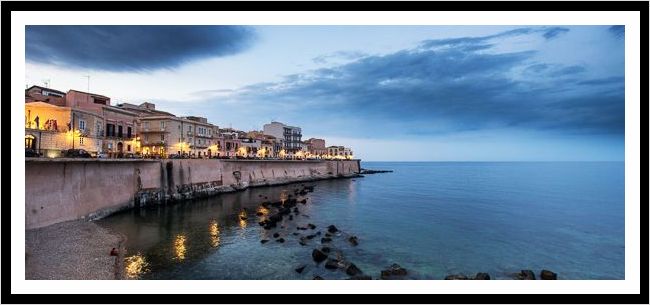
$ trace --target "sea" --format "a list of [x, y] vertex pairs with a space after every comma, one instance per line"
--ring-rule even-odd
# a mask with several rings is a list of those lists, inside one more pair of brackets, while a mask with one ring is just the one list
[[[339, 260], [354, 264], [366, 275], [378, 280], [382, 271], [396, 263], [407, 270], [406, 280], [440, 280], [451, 274], [463, 274], [471, 277], [480, 272], [488, 273], [492, 279], [513, 279], [520, 270], [531, 270], [538, 276], [543, 269], [555, 272], [560, 280], [625, 279], [625, 217], [624, 162], [361, 162], [361, 168], [394, 171], [356, 177], [270, 187], [252, 188], [239, 192], [175, 204], [128, 210], [97, 221], [101, 225], [126, 236], [125, 274], [128, 279], [284, 280], [311, 279], [317, 276], [326, 279], [346, 279], [350, 277], [343, 269], [330, 269], [312, 259], [312, 251], [327, 245]], [[275, 229], [266, 230], [257, 223], [269, 215], [260, 203], [266, 201], [277, 201], [307, 185], [315, 189], [298, 199], [307, 198], [306, 204], [298, 204], [299, 214], [284, 219]], [[328, 243], [321, 240], [331, 224], [339, 230]], [[300, 238], [320, 231], [319, 235], [300, 244]], [[316, 225], [315, 229], [297, 230], [309, 224]], [[355, 246], [348, 240], [354, 235], [359, 243]]]

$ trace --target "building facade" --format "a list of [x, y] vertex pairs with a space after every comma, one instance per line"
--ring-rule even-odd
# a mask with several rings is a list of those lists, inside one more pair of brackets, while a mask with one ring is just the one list
[[312, 138], [311, 138], [306, 141], [305, 140], [306, 145], [306, 149], [308, 154], [307, 156], [313, 158], [321, 158], [327, 155], [328, 154], [328, 150], [326, 146], [325, 141], [324, 139]]
[[289, 156], [293, 156], [303, 149], [302, 136], [302, 132], [301, 127], [289, 126], [280, 122], [274, 122], [276, 121], [270, 123], [263, 126], [263, 132], [265, 135], [269, 135], [281, 140], [283, 153]]

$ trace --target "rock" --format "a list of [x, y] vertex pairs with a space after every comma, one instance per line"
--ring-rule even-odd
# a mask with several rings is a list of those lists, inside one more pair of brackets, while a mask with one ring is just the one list
[[445, 280], [468, 280], [468, 277], [466, 275], [462, 274], [452, 274], [454, 275], [449, 275], [445, 277]]
[[316, 276], [312, 279], [315, 280], [325, 280], [323, 278], [319, 276]]
[[372, 277], [367, 275], [355, 275], [357, 276], [353, 276], [349, 278], [347, 279], [349, 280], [372, 280]]
[[260, 241], [262, 244], [266, 243], [270, 240], [264, 239]]
[[316, 225], [309, 223], [307, 226], [310, 228], [308, 229], [312, 229], [312, 230], [316, 228]]
[[547, 270], [542, 270], [540, 274], [540, 278], [543, 280], [557, 280], [557, 274], [551, 271]]
[[297, 236], [301, 234], [297, 232], [293, 232], [292, 235]]
[[381, 271], [381, 279], [392, 279], [395, 277], [401, 277], [407, 275], [407, 270], [399, 265], [397, 264], [392, 264], [388, 269], [384, 270]]
[[262, 222], [258, 222], [258, 223], [260, 226], [264, 226], [266, 223], [266, 221], [260, 221]]
[[300, 201], [299, 202], [303, 204], [306, 204], [307, 203], [307, 199], [305, 199], [307, 198], [303, 199]]
[[328, 226], [328, 232], [333, 233], [334, 233], [338, 232], [338, 228], [333, 225], [329, 225], [331, 226]]
[[293, 220], [293, 215], [290, 215], [289, 218], [289, 220]]
[[533, 271], [529, 270], [521, 270], [521, 272], [517, 274], [516, 275], [517, 279], [522, 280], [534, 280], [536, 279], [534, 274]]
[[315, 262], [319, 263], [327, 259], [328, 255], [325, 253], [317, 249], [314, 249], [312, 252], [312, 257]]
[[322, 235], [321, 234], [321, 232], [319, 231], [315, 234], [318, 236]]
[[331, 249], [330, 248], [325, 246], [326, 247], [321, 247], [321, 249], [320, 250], [325, 253], [330, 253], [331, 251]]
[[307, 230], [307, 228], [305, 227], [301, 227], [297, 226], [297, 228], [296, 226], [297, 230]]
[[256, 212], [256, 215], [258, 216], [262, 216], [265, 214], [261, 212]]
[[273, 234], [274, 239], [275, 238], [277, 238], [281, 235], [280, 234], [276, 232], [276, 233]]
[[300, 240], [302, 241], [299, 241], [299, 244], [302, 246], [306, 246], [307, 245], [304, 241]]
[[352, 236], [348, 238], [348, 240], [353, 246], [357, 246], [358, 244], [358, 238], [356, 236]]
[[280, 238], [275, 240], [277, 241], [275, 242], [284, 243], [285, 242], [284, 238]]
[[332, 237], [333, 235], [327, 232], [325, 234], [326, 237]]
[[325, 268], [331, 270], [338, 269], [338, 263], [339, 261], [335, 259], [328, 259], [325, 264]]
[[487, 273], [477, 273], [474, 279], [477, 280], [491, 280], [490, 275]]
[[346, 269], [346, 274], [351, 275], [349, 276], [354, 276], [362, 273], [362, 272], [355, 264], [351, 263]]
[[321, 243], [328, 243], [332, 241], [332, 239], [330, 238], [325, 237], [321, 239]]
[[308, 239], [312, 239], [317, 236], [314, 234], [311, 235], [307, 235], [306, 238]]
[[295, 269], [296, 272], [298, 273], [302, 273], [306, 266], [304, 265], [303, 265], [300, 267]]

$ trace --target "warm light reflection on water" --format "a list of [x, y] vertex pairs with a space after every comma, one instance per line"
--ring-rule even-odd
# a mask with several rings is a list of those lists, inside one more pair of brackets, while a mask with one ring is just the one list
[[239, 220], [239, 225], [241, 229], [245, 229], [247, 226], [247, 221], [242, 219]]
[[176, 237], [174, 242], [175, 258], [179, 260], [183, 260], [185, 259], [186, 251], [187, 251], [186, 246], [186, 236], [182, 234], [178, 234]]
[[212, 220], [209, 227], [210, 239], [210, 243], [212, 247], [218, 247], [220, 243], [220, 232], [218, 224], [216, 220]]
[[125, 258], [125, 274], [128, 279], [137, 279], [143, 274], [149, 271], [148, 267], [149, 265], [146, 260], [144, 256], [139, 253]]
[[260, 206], [259, 208], [258, 206], [257, 212], [262, 214], [263, 215], [268, 215], [269, 211], [270, 210], [262, 206]]

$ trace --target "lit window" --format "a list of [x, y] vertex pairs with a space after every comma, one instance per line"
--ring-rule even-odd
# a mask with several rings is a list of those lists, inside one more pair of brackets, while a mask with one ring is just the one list
[[84, 130], [86, 129], [86, 125], [84, 120], [79, 120], [79, 128], [80, 130]]
[[84, 137], [79, 137], [79, 145], [84, 145]]

